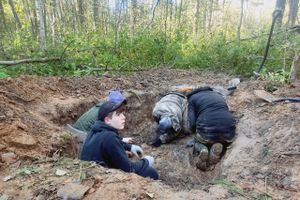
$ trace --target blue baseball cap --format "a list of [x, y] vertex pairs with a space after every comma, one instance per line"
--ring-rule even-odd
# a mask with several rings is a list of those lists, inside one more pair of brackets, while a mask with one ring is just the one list
[[121, 91], [117, 90], [110, 90], [108, 95], [107, 97], [107, 101], [115, 103], [126, 103], [126, 100]]

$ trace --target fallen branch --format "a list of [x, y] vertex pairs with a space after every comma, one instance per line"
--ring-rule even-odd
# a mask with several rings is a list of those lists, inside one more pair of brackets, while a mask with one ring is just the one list
[[21, 60], [5, 61], [0, 61], [0, 65], [10, 66], [15, 65], [21, 64], [24, 63], [33, 63], [35, 62], [40, 63], [52, 61], [57, 61], [61, 60], [61, 57], [54, 57], [52, 58], [48, 58], [32, 59], [25, 59]]

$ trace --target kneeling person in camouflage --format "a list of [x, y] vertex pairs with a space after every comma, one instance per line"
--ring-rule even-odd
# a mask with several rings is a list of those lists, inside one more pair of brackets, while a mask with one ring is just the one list
[[152, 114], [155, 120], [158, 124], [157, 130], [157, 135], [155, 139], [151, 144], [156, 147], [169, 142], [176, 138], [180, 133], [188, 131], [187, 127], [187, 100], [186, 96], [179, 92], [169, 92], [164, 96], [156, 103], [154, 108]]

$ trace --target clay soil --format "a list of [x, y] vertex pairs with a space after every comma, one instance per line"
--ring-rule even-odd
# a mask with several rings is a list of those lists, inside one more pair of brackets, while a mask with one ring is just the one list
[[[207, 72], [168, 69], [153, 69], [132, 74], [108, 74], [98, 77], [48, 77], [22, 76], [18, 78], [10, 78], [0, 79], [0, 199], [124, 199], [128, 200], [147, 199], [300, 199], [300, 104], [287, 102], [273, 103], [265, 102], [254, 95], [253, 90], [267, 88], [269, 83], [262, 81], [244, 80], [233, 94], [227, 98], [228, 104], [238, 122], [237, 127], [237, 137], [220, 162], [211, 170], [204, 172], [200, 171], [196, 168], [190, 155], [191, 149], [186, 147], [186, 141], [193, 136], [186, 136], [158, 148], [153, 148], [147, 145], [154, 136], [155, 124], [151, 115], [152, 109], [155, 103], [171, 86], [184, 84], [201, 85], [218, 85], [225, 86], [232, 77], [226, 75]], [[71, 124], [83, 113], [100, 100], [105, 97], [110, 89], [120, 89], [124, 91], [128, 99], [127, 126], [122, 135], [135, 137], [138, 145], [142, 146], [146, 154], [154, 156], [155, 160], [155, 165], [160, 175], [160, 181], [155, 181], [117, 170], [104, 168], [96, 165], [78, 160], [75, 142], [65, 129], [66, 124]], [[277, 96], [285, 96], [296, 97], [300, 95], [299, 85], [278, 88], [273, 94]]]

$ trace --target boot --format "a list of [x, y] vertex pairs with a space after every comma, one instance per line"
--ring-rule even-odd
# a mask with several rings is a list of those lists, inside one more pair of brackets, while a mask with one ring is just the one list
[[223, 145], [220, 143], [216, 143], [214, 144], [213, 144], [210, 150], [209, 155], [209, 162], [212, 166], [213, 165], [219, 162], [220, 160], [221, 154], [223, 150]]
[[204, 145], [200, 143], [196, 142], [194, 146], [194, 151], [193, 153], [195, 157], [196, 155], [196, 160], [195, 158], [196, 163], [196, 167], [203, 171], [206, 171], [208, 167], [208, 162], [207, 164], [208, 158], [208, 148]]

